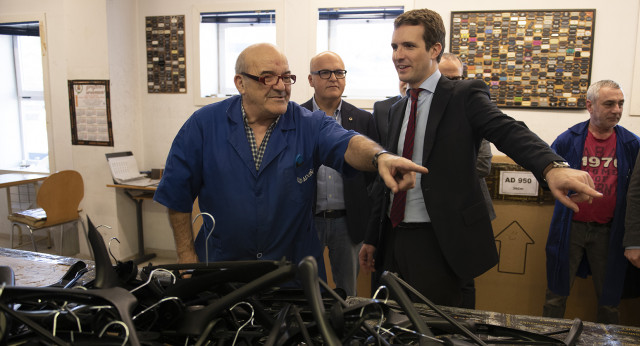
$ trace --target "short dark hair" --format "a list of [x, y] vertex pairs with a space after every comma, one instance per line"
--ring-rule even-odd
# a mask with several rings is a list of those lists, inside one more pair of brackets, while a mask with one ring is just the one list
[[424, 29], [423, 39], [428, 50], [437, 43], [440, 43], [442, 47], [441, 51], [436, 60], [440, 62], [443, 53], [445, 49], [445, 42], [446, 30], [441, 17], [437, 12], [427, 9], [417, 9], [405, 12], [396, 18], [394, 22], [394, 28], [396, 29], [403, 25], [421, 25]]

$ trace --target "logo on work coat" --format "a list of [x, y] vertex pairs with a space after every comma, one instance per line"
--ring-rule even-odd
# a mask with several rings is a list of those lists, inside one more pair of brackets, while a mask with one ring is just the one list
[[301, 184], [307, 181], [314, 173], [313, 169], [310, 169], [308, 173], [304, 176], [302, 178], [298, 177], [297, 180], [298, 183]]

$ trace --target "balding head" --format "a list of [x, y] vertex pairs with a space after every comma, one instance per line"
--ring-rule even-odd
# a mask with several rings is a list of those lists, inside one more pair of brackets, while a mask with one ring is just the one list
[[313, 57], [310, 62], [310, 72], [319, 70], [318, 65], [319, 64], [325, 61], [330, 61], [335, 62], [341, 65], [341, 69], [344, 69], [344, 64], [340, 56], [334, 52], [328, 51], [320, 53]]
[[[346, 85], [346, 79], [344, 74], [340, 74], [341, 78], [337, 78], [335, 71], [345, 71], [344, 63], [339, 55], [330, 51], [325, 51], [314, 56], [310, 62], [310, 72], [308, 79], [311, 87], [313, 87], [315, 92], [314, 95], [316, 101], [322, 108], [322, 105], [331, 105], [331, 108], [336, 107], [340, 101]], [[326, 79], [317, 73], [320, 71], [330, 71], [330, 76]]]
[[283, 59], [285, 63], [288, 63], [287, 59], [283, 52], [275, 45], [268, 43], [259, 43], [248, 46], [240, 53], [237, 59], [235, 67], [235, 73], [239, 74], [243, 72], [247, 72], [255, 62], [257, 60], [263, 60], [266, 58], [270, 58]]
[[450, 53], [444, 53], [441, 60], [439, 64], [439, 69], [442, 74], [446, 77], [453, 80], [462, 78], [464, 74], [464, 70], [462, 62], [457, 55]]

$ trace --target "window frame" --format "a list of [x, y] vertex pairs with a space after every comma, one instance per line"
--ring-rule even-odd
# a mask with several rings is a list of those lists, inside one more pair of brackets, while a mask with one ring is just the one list
[[201, 63], [200, 58], [200, 17], [202, 13], [229, 12], [254, 11], [261, 10], [275, 10], [276, 23], [276, 44], [280, 47], [284, 47], [285, 37], [285, 24], [282, 19], [284, 15], [284, 6], [282, 1], [267, 1], [258, 3], [247, 3], [243, 2], [235, 3], [224, 3], [198, 6], [194, 6], [192, 14], [193, 21], [192, 26], [193, 38], [192, 42], [193, 50], [192, 56], [194, 69], [192, 73], [192, 77], [194, 89], [193, 96], [195, 106], [202, 106], [224, 100], [229, 97], [201, 97], [201, 91], [200, 68]]
[[345, 98], [356, 99], [369, 99], [378, 100], [394, 96], [398, 94], [397, 80], [398, 76], [391, 62], [390, 40], [393, 28], [393, 23], [396, 17], [403, 13], [405, 8], [385, 6], [383, 7], [358, 7], [322, 8], [318, 10], [319, 19], [317, 23], [317, 52], [328, 50], [338, 52], [344, 60], [350, 76], [344, 92]]
[[[387, 7], [402, 6], [405, 12], [414, 9], [414, 2], [405, 0], [352, 0], [346, 5], [344, 1], [338, 0], [312, 0], [311, 3], [309, 15], [314, 19], [311, 28], [310, 27], [312, 37], [310, 38], [309, 45], [309, 59], [316, 55], [317, 35], [317, 28], [319, 20], [318, 11], [323, 8], [360, 8], [365, 7], [369, 8], [380, 7]], [[373, 109], [373, 104], [381, 99], [344, 97], [343, 99], [359, 108], [366, 109]], [[390, 43], [389, 41], [389, 49], [391, 50]], [[310, 95], [313, 95], [312, 90]]]
[[22, 169], [0, 169], [0, 172], [15, 172], [22, 173], [26, 172], [33, 173], [48, 173], [56, 171], [55, 162], [53, 137], [53, 123], [51, 99], [50, 79], [48, 59], [49, 57], [46, 27], [46, 18], [44, 13], [33, 13], [35, 14], [13, 15], [0, 15], [0, 23], [38, 22], [39, 26], [39, 35], [41, 44], [42, 54], [41, 58], [43, 71], [43, 97], [46, 116], [46, 124], [48, 152], [49, 171], [45, 172], [28, 168]]

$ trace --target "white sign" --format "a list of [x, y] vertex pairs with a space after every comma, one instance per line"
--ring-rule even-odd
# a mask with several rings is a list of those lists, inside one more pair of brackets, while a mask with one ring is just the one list
[[501, 171], [500, 176], [499, 193], [506, 195], [533, 196], [538, 196], [538, 182], [533, 174], [528, 171]]

